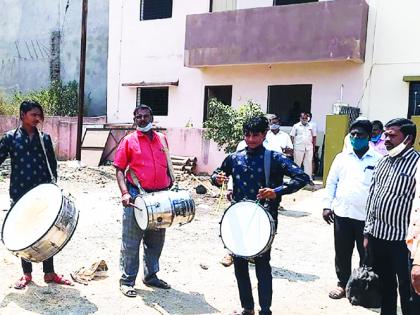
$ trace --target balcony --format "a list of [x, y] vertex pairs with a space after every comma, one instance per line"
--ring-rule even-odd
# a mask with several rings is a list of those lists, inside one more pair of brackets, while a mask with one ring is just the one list
[[214, 66], [233, 65], [267, 64], [299, 62], [351, 61], [359, 63], [364, 63], [368, 14], [368, 4], [363, 0], [337, 0], [311, 3], [248, 9], [190, 15], [186, 19], [185, 57], [184, 66], [193, 68]]

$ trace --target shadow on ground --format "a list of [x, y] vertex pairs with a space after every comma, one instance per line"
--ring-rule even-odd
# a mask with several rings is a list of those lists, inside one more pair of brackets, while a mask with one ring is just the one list
[[285, 209], [287, 210], [279, 211], [278, 214], [282, 216], [298, 218], [303, 217], [309, 216], [311, 213], [303, 211], [293, 210], [289, 210]]
[[220, 313], [220, 311], [208, 304], [205, 299], [203, 294], [195, 292], [186, 293], [172, 289], [168, 290], [145, 290], [137, 289], [138, 297], [142, 299], [146, 305], [157, 310], [162, 309], [168, 313], [173, 314], [188, 314], [192, 315], [197, 314], [205, 314]]
[[23, 291], [13, 291], [5, 296], [0, 305], [0, 314], [4, 312], [1, 310], [7, 308], [10, 303], [16, 304], [19, 307], [27, 311], [45, 315], [56, 314], [78, 314], [83, 315], [92, 314], [98, 311], [98, 309], [96, 305], [80, 295], [80, 291], [74, 288], [66, 286], [60, 286], [53, 284], [42, 287], [32, 283]]
[[284, 279], [288, 280], [292, 282], [299, 282], [297, 281], [305, 282], [309, 282], [314, 281], [319, 279], [319, 276], [310, 274], [301, 273], [286, 269], [272, 266], [272, 272], [273, 278], [278, 279]]

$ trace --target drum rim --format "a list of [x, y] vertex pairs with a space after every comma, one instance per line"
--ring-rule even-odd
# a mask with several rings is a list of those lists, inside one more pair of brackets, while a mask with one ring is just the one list
[[136, 211], [140, 211], [134, 207], [130, 207], [133, 209], [135, 222], [136, 222], [138, 226], [142, 231], [146, 231], [149, 227], [149, 223], [150, 217], [148, 211], [146, 202], [144, 200], [140, 194], [138, 195], [137, 195], [134, 201], [134, 205], [135, 204], [135, 200], [138, 198], [142, 199], [145, 206], [145, 210], [142, 210], [146, 212], [147, 217], [147, 221], [146, 228], [144, 229], [141, 227], [137, 219], [136, 212]]
[[[60, 214], [60, 212], [58, 212], [54, 220], [52, 225], [48, 228], [46, 232], [34, 242], [30, 244], [30, 245], [20, 249], [14, 249], [12, 250], [8, 248], [4, 242], [4, 237], [3, 239], [4, 233], [4, 229], [7, 219], [11, 212], [17, 204], [18, 202], [24, 195], [15, 202], [15, 203], [10, 209], [7, 213], [5, 218], [3, 222], [1, 234], [1, 239], [6, 248], [10, 251], [16, 252], [21, 251], [22, 251], [33, 246], [34, 244], [38, 242], [47, 235], [51, 228], [56, 222]], [[61, 193], [62, 189], [57, 185], [53, 183], [42, 183], [32, 188], [31, 190], [44, 184], [50, 184], [55, 186], [60, 189]], [[63, 205], [64, 201], [64, 197], [62, 193], [61, 200], [61, 205], [60, 210]]]
[[[222, 222], [228, 210], [234, 205], [240, 202], [250, 202], [256, 204], [257, 202], [256, 200], [244, 199], [241, 200], [233, 203], [224, 211], [223, 215], [219, 224], [219, 231], [220, 237], [224, 246], [233, 256], [242, 258], [247, 259], [253, 258], [261, 255], [268, 250], [266, 246], [256, 254], [248, 256], [239, 255], [235, 254], [232, 250], [228, 248], [223, 239], [222, 232]], [[264, 208], [261, 204], [258, 204], [264, 211], [267, 215], [269, 219], [270, 222], [274, 221], [273, 217], [269, 212], [269, 211]], [[271, 241], [271, 244], [274, 239], [274, 236], [270, 236], [269, 241], [266, 245]]]
[[[42, 261], [44, 261], [58, 254], [67, 244], [72, 238], [76, 230], [77, 224], [78, 226], [79, 216], [79, 212], [77, 208], [75, 207], [74, 206], [76, 214], [77, 218], [76, 217], [75, 227], [68, 237], [65, 241], [55, 253], [49, 256]], [[40, 238], [37, 242], [41, 240]], [[47, 233], [42, 237], [43, 238]], [[28, 248], [27, 246], [25, 249]], [[52, 227], [51, 225], [50, 229]], [[34, 244], [30, 245], [33, 246], [33, 245]], [[64, 201], [64, 196], [63, 199]], [[50, 231], [49, 229], [48, 232]]]

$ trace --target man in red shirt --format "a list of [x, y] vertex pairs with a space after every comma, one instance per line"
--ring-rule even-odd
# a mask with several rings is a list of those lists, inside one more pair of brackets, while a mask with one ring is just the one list
[[120, 280], [120, 288], [123, 294], [129, 297], [135, 297], [137, 293], [134, 287], [139, 267], [139, 250], [142, 239], [144, 249], [143, 266], [144, 272], [143, 283], [148, 286], [169, 289], [170, 285], [156, 276], [159, 269], [159, 259], [164, 244], [165, 234], [165, 229], [147, 230], [141, 230], [135, 219], [134, 210], [130, 205], [140, 192], [136, 184], [137, 180], [141, 187], [147, 192], [164, 190], [170, 187], [172, 182], [169, 172], [166, 154], [167, 142], [164, 136], [152, 130], [153, 115], [151, 108], [145, 105], [139, 105], [134, 111], [134, 122], [137, 127], [136, 131], [126, 136], [121, 142], [116, 153], [114, 163], [118, 185], [121, 192], [121, 200], [124, 207], [122, 226], [122, 243], [120, 257], [120, 266], [122, 273]]

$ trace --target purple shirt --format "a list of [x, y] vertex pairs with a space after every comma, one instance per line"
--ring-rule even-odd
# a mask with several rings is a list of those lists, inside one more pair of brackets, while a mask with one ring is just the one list
[[370, 142], [370, 146], [377, 152], [383, 156], [388, 155], [388, 152], [385, 146], [385, 138], [384, 134], [382, 134], [379, 140], [375, 143], [371, 141]]

